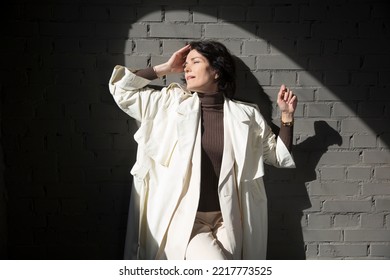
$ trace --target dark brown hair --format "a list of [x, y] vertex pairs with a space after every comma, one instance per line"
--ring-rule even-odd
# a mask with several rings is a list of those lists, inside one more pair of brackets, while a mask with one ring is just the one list
[[235, 73], [236, 69], [235, 64], [233, 57], [225, 46], [221, 43], [214, 41], [194, 41], [189, 43], [192, 50], [196, 50], [206, 58], [213, 69], [217, 71], [218, 75], [217, 81], [218, 83], [218, 91], [223, 92], [226, 97], [231, 98], [234, 96], [236, 88]]

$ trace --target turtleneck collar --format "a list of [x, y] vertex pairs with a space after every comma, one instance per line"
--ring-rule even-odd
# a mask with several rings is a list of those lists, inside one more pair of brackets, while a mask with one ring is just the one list
[[208, 106], [209, 105], [220, 105], [224, 103], [224, 97], [223, 93], [217, 92], [215, 93], [198, 93], [198, 96], [200, 100], [202, 106], [204, 105]]

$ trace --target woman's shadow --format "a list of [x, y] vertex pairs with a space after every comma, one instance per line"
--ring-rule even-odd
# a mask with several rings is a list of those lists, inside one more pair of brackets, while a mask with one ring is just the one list
[[[293, 154], [296, 165], [296, 169], [283, 169], [266, 166], [265, 175], [265, 183], [268, 200], [268, 230], [269, 228], [267, 259], [306, 259], [306, 250], [304, 242], [302, 229], [306, 226], [306, 220], [303, 216], [305, 210], [309, 211], [312, 206], [306, 187], [309, 182], [317, 179], [316, 167], [323, 154], [327, 151], [329, 146], [342, 144], [342, 139], [339, 133], [330, 126], [324, 121], [314, 121], [314, 135], [307, 138], [303, 141], [293, 146]], [[247, 66], [236, 56], [238, 86], [235, 97], [238, 100], [257, 104], [261, 113], [276, 135], [279, 133], [279, 127], [272, 122], [273, 116], [273, 105], [270, 97], [266, 94], [256, 78]], [[295, 92], [299, 99], [299, 89]], [[275, 90], [275, 98], [277, 94], [277, 90]]]

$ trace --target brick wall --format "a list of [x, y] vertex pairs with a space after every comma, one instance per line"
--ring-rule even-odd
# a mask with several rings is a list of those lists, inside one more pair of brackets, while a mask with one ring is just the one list
[[[165, 0], [34, 1], [18, 0], [9, 3], [2, 11], [1, 78], [1, 142], [3, 153], [5, 187], [0, 188], [0, 207], [4, 206], [5, 188], [7, 192], [7, 224], [5, 214], [0, 215], [0, 239], [8, 231], [7, 252], [0, 254], [12, 259], [118, 259], [122, 257], [131, 179], [129, 171], [134, 161], [136, 145], [132, 137], [137, 125], [116, 107], [108, 91], [107, 83], [114, 65], [119, 64], [139, 68], [163, 62], [177, 49], [190, 40], [213, 39], [224, 42], [237, 58], [239, 92], [236, 98], [258, 103], [267, 121], [278, 124], [279, 120], [275, 106], [276, 91], [282, 82], [292, 88], [300, 99], [296, 115], [294, 155], [297, 163], [297, 170], [267, 169], [266, 182], [269, 201], [269, 234], [268, 259], [390, 259], [390, 253], [390, 103], [389, 99], [390, 65], [389, 43], [390, 27], [386, 1], [244, 0], [191, 0], [187, 1]], [[160, 85], [179, 80], [179, 76], [155, 83]]]

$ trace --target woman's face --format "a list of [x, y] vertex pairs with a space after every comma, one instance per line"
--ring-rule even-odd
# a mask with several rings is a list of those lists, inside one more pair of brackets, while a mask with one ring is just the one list
[[216, 79], [218, 78], [217, 73], [210, 65], [208, 60], [196, 50], [191, 50], [188, 54], [186, 58], [186, 62], [184, 64], [184, 68], [185, 78], [187, 83], [187, 87], [190, 91], [194, 91], [204, 93], [214, 93], [218, 91], [218, 84]]

